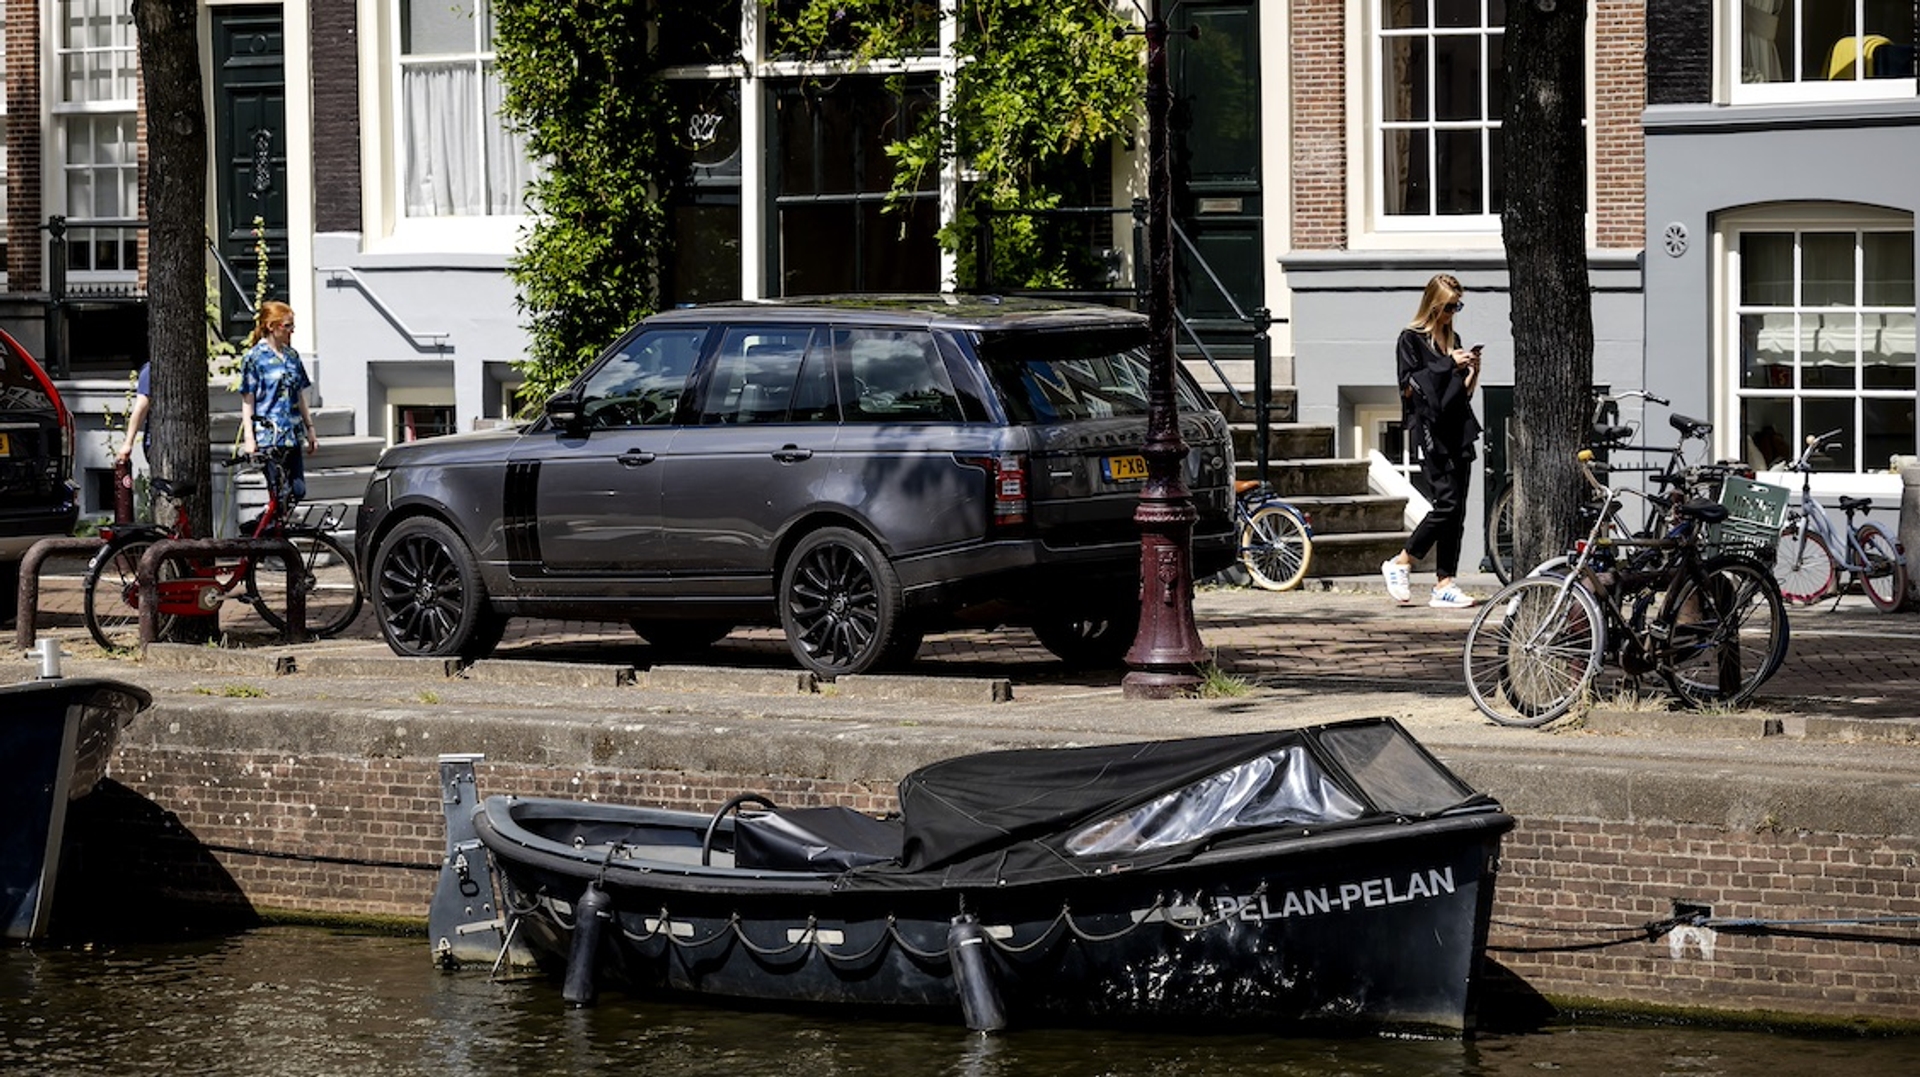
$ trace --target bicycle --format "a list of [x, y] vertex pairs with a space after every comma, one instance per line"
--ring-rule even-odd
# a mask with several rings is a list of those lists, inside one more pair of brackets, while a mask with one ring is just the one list
[[1564, 715], [1584, 698], [1603, 664], [1614, 663], [1632, 680], [1657, 672], [1686, 706], [1745, 703], [1784, 661], [1789, 638], [1783, 600], [1771, 572], [1757, 560], [1741, 554], [1703, 556], [1709, 526], [1729, 520], [1731, 510], [1718, 502], [1699, 500], [1672, 503], [1663, 514], [1672, 525], [1660, 536], [1623, 537], [1615, 532], [1624, 493], [1659, 500], [1638, 490], [1605, 486], [1594, 474], [1591, 451], [1580, 453], [1583, 475], [1601, 496], [1601, 511], [1563, 569], [1515, 580], [1485, 603], [1468, 630], [1462, 661], [1468, 690], [1477, 708], [1501, 726], [1537, 727]]
[[[1836, 606], [1847, 590], [1838, 586], [1838, 571], [1847, 571], [1877, 609], [1890, 612], [1903, 605], [1908, 583], [1903, 547], [1872, 520], [1855, 523], [1856, 512], [1864, 517], [1871, 512], [1872, 500], [1842, 496], [1837, 503], [1847, 518], [1844, 539], [1825, 508], [1811, 494], [1812, 457], [1838, 445], [1839, 429], [1807, 437], [1801, 455], [1783, 469], [1802, 473], [1803, 481], [1798, 504], [1788, 509], [1788, 521], [1780, 533], [1774, 569], [1786, 601], [1809, 606], [1834, 593]], [[1844, 549], [1844, 559], [1835, 557], [1835, 549]]]
[[[1717, 486], [1710, 485], [1728, 472], [1738, 473], [1742, 465], [1688, 465], [1688, 443], [1699, 442], [1703, 448], [1713, 429], [1712, 423], [1675, 413], [1669, 416], [1669, 424], [1680, 437], [1673, 446], [1632, 445], [1628, 443], [1638, 432], [1637, 426], [1612, 424], [1607, 419], [1617, 415], [1619, 403], [1633, 398], [1668, 407], [1669, 400], [1643, 390], [1627, 390], [1615, 395], [1597, 394], [1586, 448], [1596, 453], [1629, 452], [1643, 454], [1667, 453], [1664, 467], [1647, 464], [1624, 467], [1595, 462], [1595, 467], [1609, 471], [1651, 475], [1660, 486], [1712, 498], [1717, 496]], [[1517, 495], [1515, 484], [1510, 479], [1496, 496], [1488, 515], [1487, 548], [1489, 568], [1503, 585], [1515, 577], [1514, 546]], [[1653, 504], [1640, 535], [1654, 532], [1659, 504]], [[1583, 508], [1583, 520], [1592, 518], [1599, 506], [1590, 500]]]
[[[349, 551], [332, 535], [346, 515], [340, 506], [309, 507], [305, 512], [289, 498], [283, 481], [268, 481], [268, 504], [248, 532], [250, 537], [284, 538], [293, 544], [302, 564], [296, 578], [305, 595], [308, 632], [328, 638], [345, 630], [358, 615], [364, 599]], [[176, 617], [214, 615], [227, 598], [244, 585], [244, 600], [275, 630], [285, 631], [287, 573], [282, 554], [274, 553], [228, 560], [170, 559], [160, 564], [156, 639], [165, 639]], [[139, 595], [136, 569], [147, 550], [161, 540], [194, 538], [184, 505], [171, 526], [155, 523], [117, 524], [101, 529], [107, 543], [89, 563], [83, 587], [84, 621], [94, 641], [107, 650], [129, 650], [139, 645]], [[270, 468], [264, 453], [228, 461], [229, 465], [283, 477], [286, 467]], [[193, 492], [192, 484], [154, 478], [154, 492], [182, 501]]]
[[1306, 574], [1312, 557], [1312, 533], [1310, 517], [1298, 508], [1277, 496], [1266, 483], [1242, 480], [1235, 483], [1234, 508], [1239, 539], [1239, 560], [1256, 586], [1269, 591], [1286, 591], [1298, 586]]

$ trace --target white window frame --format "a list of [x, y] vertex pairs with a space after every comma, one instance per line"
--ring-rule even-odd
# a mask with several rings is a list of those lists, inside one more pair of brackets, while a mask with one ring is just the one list
[[[1744, 0], [1721, 0], [1715, 6], [1717, 53], [1722, 102], [1735, 105], [1794, 104], [1912, 98], [1916, 95], [1916, 81], [1914, 77], [1877, 79], [1865, 78], [1857, 61], [1853, 78], [1846, 80], [1806, 79], [1791, 81], [1745, 83]], [[1799, 17], [1791, 20], [1797, 40], [1774, 44], [1781, 48], [1783, 65], [1791, 57], [1794, 63], [1802, 53], [1799, 36], [1804, 23]], [[1855, 26], [1864, 20], [1864, 0], [1841, 0], [1855, 4]], [[1779, 0], [1783, 5], [1798, 8], [1807, 3], [1833, 0]]]
[[[1354, 250], [1502, 250], [1500, 214], [1419, 217], [1385, 214], [1385, 179], [1380, 167], [1380, 117], [1383, 113], [1383, 85], [1380, 74], [1382, 36], [1379, 13], [1382, 0], [1346, 0], [1346, 201], [1347, 248]], [[1591, 117], [1597, 94], [1595, 71], [1596, 20], [1590, 12], [1586, 22], [1586, 98], [1590, 112], [1585, 125], [1589, 163], [1595, 158], [1595, 132]], [[1597, 204], [1596, 168], [1587, 168], [1587, 245], [1597, 246], [1597, 220], [1591, 208]]]
[[[91, 218], [94, 206], [79, 207], [68, 204], [68, 174], [80, 170], [112, 176], [124, 189], [119, 219], [131, 220], [139, 218], [138, 179], [137, 97], [139, 80], [136, 41], [130, 7], [124, 0], [60, 0], [44, 8], [44, 40], [51, 44], [49, 60], [41, 72], [43, 100], [48, 102], [48, 152], [43, 159], [43, 187], [47, 212], [79, 221]], [[121, 141], [123, 161], [72, 161], [71, 125], [77, 122], [90, 122], [103, 116], [123, 120], [132, 136]], [[94, 11], [117, 6], [116, 24], [124, 28], [123, 39], [103, 44], [90, 40], [72, 46], [66, 43], [67, 13], [76, 6]], [[70, 63], [90, 63], [103, 59], [111, 73], [108, 81], [129, 94], [126, 98], [70, 98], [66, 71]], [[106, 271], [69, 268], [68, 281], [79, 284], [127, 284], [138, 280], [138, 256], [133, 265]], [[124, 242], [127, 230], [85, 229], [97, 235], [115, 235]], [[78, 90], [84, 92], [88, 80], [81, 79]], [[136, 243], [144, 243], [144, 237], [135, 235]]]
[[[1916, 314], [1915, 308], [1868, 306], [1859, 301], [1850, 306], [1802, 307], [1743, 306], [1740, 301], [1740, 235], [1751, 232], [1786, 232], [1795, 234], [1794, 289], [1797, 298], [1801, 276], [1798, 235], [1810, 232], [1914, 232], [1914, 215], [1853, 204], [1794, 203], [1764, 207], [1727, 215], [1720, 221], [1714, 237], [1716, 275], [1713, 298], [1717, 311], [1714, 349], [1717, 360], [1715, 426], [1721, 433], [1715, 450], [1724, 457], [1747, 458], [1740, 401], [1749, 398], [1786, 398], [1792, 402], [1795, 429], [1785, 432], [1795, 453], [1808, 431], [1804, 427], [1803, 401], [1848, 399], [1854, 401], [1853, 435], [1861, 431], [1860, 400], [1914, 400], [1919, 388], [1804, 389], [1800, 384], [1798, 365], [1791, 387], [1746, 388], [1742, 384], [1739, 317], [1747, 313], [1790, 312], [1796, 314], [1795, 340], [1801, 339], [1798, 318], [1810, 309], [1825, 314]], [[1849, 478], [1868, 473], [1860, 467], [1862, 438], [1850, 435], [1841, 449], [1852, 456], [1852, 467], [1812, 479], [1816, 491], [1852, 490]], [[1859, 242], [1855, 240], [1855, 284], [1864, 280]]]

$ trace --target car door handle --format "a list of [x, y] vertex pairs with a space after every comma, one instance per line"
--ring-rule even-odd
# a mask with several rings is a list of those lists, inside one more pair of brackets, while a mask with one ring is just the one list
[[655, 453], [634, 449], [621, 453], [617, 458], [622, 465], [629, 468], [635, 468], [652, 462], [657, 458]]
[[803, 449], [793, 445], [787, 445], [771, 454], [773, 459], [782, 463], [796, 463], [810, 459], [813, 454], [812, 449]]

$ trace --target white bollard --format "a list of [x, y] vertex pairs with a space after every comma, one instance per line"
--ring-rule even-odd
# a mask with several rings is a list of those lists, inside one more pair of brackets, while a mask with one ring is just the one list
[[58, 639], [53, 637], [42, 637], [36, 643], [35, 656], [39, 662], [40, 667], [38, 675], [40, 679], [60, 679], [63, 675], [61, 671], [60, 660], [62, 656]]

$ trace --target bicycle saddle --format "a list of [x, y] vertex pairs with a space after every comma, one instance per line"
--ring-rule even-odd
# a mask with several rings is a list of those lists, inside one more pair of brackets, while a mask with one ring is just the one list
[[1604, 444], [1628, 441], [1635, 434], [1635, 429], [1629, 426], [1603, 425], [1597, 424], [1590, 428], [1590, 440], [1595, 444]]
[[1857, 511], [1866, 512], [1872, 508], [1872, 499], [1841, 496], [1838, 502], [1839, 506], [1843, 512], [1849, 513]]
[[1713, 431], [1713, 423], [1697, 419], [1677, 413], [1669, 415], [1669, 424], [1686, 438], [1703, 438]]
[[151, 480], [151, 487], [154, 492], [166, 497], [176, 500], [183, 500], [192, 496], [197, 489], [197, 485], [191, 481], [176, 481], [156, 477]]
[[1681, 517], [1698, 521], [1708, 524], [1718, 523], [1728, 518], [1730, 511], [1727, 506], [1713, 501], [1700, 500], [1686, 503], [1675, 507], [1674, 512]]

